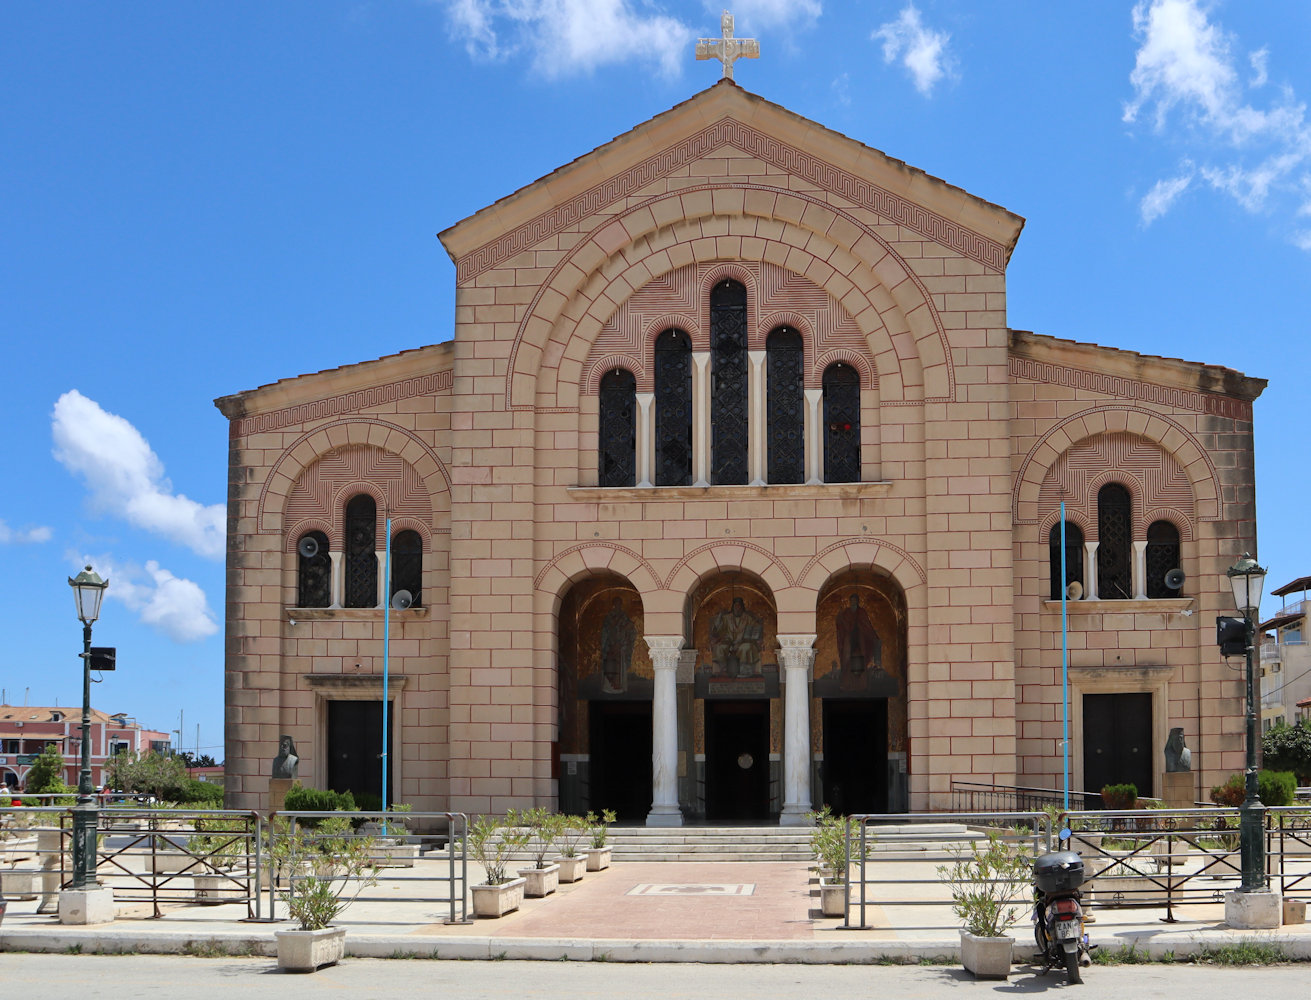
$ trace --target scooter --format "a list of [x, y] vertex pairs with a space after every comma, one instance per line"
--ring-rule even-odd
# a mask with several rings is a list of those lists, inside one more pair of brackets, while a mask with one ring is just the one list
[[1083, 861], [1077, 853], [1066, 850], [1043, 855], [1034, 862], [1035, 902], [1033, 918], [1039, 956], [1044, 962], [1043, 975], [1054, 966], [1064, 966], [1070, 984], [1081, 984], [1081, 967], [1091, 964], [1089, 940], [1085, 930], [1080, 888], [1085, 880]]

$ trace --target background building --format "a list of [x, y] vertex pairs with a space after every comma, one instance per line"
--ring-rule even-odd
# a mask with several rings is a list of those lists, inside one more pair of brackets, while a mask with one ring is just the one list
[[1306, 641], [1307, 592], [1311, 587], [1311, 577], [1303, 576], [1271, 591], [1271, 596], [1283, 598], [1283, 607], [1259, 626], [1264, 638], [1260, 648], [1262, 701], [1261, 722], [1263, 732], [1280, 721], [1295, 724], [1305, 713], [1303, 704], [1311, 695], [1311, 650]]
[[[24, 788], [26, 774], [34, 759], [50, 744], [57, 746], [64, 759], [63, 780], [72, 787], [77, 788], [81, 763], [81, 708], [0, 705], [0, 778], [11, 787]], [[90, 759], [93, 786], [104, 784], [103, 767], [107, 758], [121, 751], [168, 753], [170, 746], [168, 733], [145, 729], [125, 713], [108, 714], [92, 708], [89, 728], [91, 744]]]

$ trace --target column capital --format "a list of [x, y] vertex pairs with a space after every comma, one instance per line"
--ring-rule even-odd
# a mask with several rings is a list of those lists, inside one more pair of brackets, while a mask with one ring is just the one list
[[651, 655], [653, 666], [656, 670], [674, 670], [678, 667], [680, 655], [684, 643], [683, 636], [647, 636], [643, 638], [647, 644]]
[[786, 672], [803, 668], [807, 673], [807, 680], [816, 655], [814, 644], [817, 638], [817, 634], [779, 634], [777, 638], [779, 645], [779, 659]]

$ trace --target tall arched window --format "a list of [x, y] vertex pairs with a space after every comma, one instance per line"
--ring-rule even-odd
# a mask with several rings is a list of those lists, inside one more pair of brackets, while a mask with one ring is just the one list
[[308, 608], [327, 608], [331, 603], [331, 563], [327, 535], [321, 531], [310, 531], [301, 537], [297, 544], [298, 566], [298, 584], [297, 607]]
[[412, 606], [421, 606], [422, 566], [422, 538], [419, 533], [413, 530], [404, 530], [395, 534], [392, 541], [391, 562], [391, 583], [388, 595], [389, 601], [400, 589], [410, 592]]
[[710, 294], [711, 354], [711, 484], [744, 484], [748, 482], [748, 386], [749, 368], [747, 330], [747, 300], [745, 287], [732, 279], [716, 283]]
[[345, 580], [344, 606], [357, 608], [378, 607], [378, 573], [376, 521], [376, 505], [374, 499], [365, 493], [352, 498], [346, 505], [344, 538]]
[[691, 485], [693, 469], [692, 420], [692, 348], [689, 336], [681, 329], [667, 329], [656, 337], [654, 352], [655, 457], [653, 482], [658, 486], [676, 486]]
[[1050, 585], [1050, 596], [1052, 600], [1059, 600], [1065, 588], [1071, 583], [1078, 582], [1082, 585], [1083, 579], [1083, 567], [1084, 537], [1081, 529], [1067, 520], [1065, 526], [1065, 548], [1066, 570], [1064, 580], [1061, 579], [1061, 550], [1060, 546], [1061, 524], [1059, 520], [1053, 525], [1049, 535]]
[[793, 328], [784, 326], [772, 331], [766, 342], [767, 434], [767, 482], [772, 483], [803, 483], [805, 474], [804, 457], [804, 405], [803, 384], [804, 348], [801, 334]]
[[861, 480], [860, 425], [860, 388], [859, 373], [850, 365], [838, 362], [828, 366], [823, 373], [823, 415], [824, 481], [830, 483], [857, 482]]
[[636, 415], [635, 376], [625, 369], [616, 369], [605, 374], [600, 382], [599, 433], [600, 438], [599, 459], [599, 485], [605, 487], [635, 486], [636, 480]]
[[1097, 550], [1098, 598], [1108, 600], [1132, 599], [1132, 518], [1130, 493], [1123, 485], [1111, 483], [1102, 487], [1098, 493], [1098, 546]]
[[1179, 596], [1179, 590], [1166, 586], [1166, 576], [1171, 570], [1178, 569], [1180, 564], [1180, 536], [1178, 528], [1171, 522], [1164, 520], [1157, 520], [1148, 527], [1146, 538], [1147, 542], [1145, 560], [1146, 583], [1145, 592], [1149, 599], [1169, 598]]

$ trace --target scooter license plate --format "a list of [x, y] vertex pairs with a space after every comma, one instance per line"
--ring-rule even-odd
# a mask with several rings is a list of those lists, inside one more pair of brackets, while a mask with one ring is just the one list
[[1078, 921], [1057, 921], [1054, 926], [1055, 938], [1061, 941], [1081, 938], [1081, 933], [1080, 927]]

